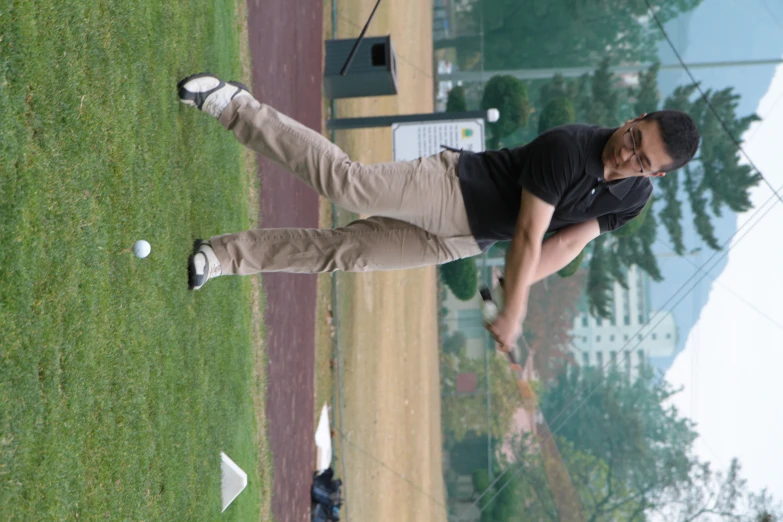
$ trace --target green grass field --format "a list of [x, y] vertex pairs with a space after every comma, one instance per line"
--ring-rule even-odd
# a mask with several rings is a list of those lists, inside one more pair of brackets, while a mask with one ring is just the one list
[[[0, 520], [258, 520], [271, 470], [260, 470], [253, 393], [264, 393], [254, 376], [250, 281], [246, 278], [221, 278], [195, 293], [187, 291], [186, 262], [194, 238], [248, 228], [248, 181], [240, 145], [212, 119], [176, 102], [175, 81], [189, 73], [208, 70], [232, 77], [240, 75], [239, 30], [233, 1], [168, 2], [141, 0], [135, 2], [28, 0], [0, 4]], [[224, 514], [220, 514], [220, 450], [227, 452], [249, 475], [248, 487]], [[127, 250], [142, 237], [152, 244], [152, 255], [140, 261]]]

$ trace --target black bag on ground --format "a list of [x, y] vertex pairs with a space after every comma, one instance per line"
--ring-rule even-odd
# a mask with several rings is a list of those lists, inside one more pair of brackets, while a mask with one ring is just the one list
[[339, 522], [339, 510], [342, 504], [341, 491], [341, 480], [334, 478], [334, 473], [331, 467], [319, 475], [315, 473], [311, 490], [311, 518], [312, 522]]

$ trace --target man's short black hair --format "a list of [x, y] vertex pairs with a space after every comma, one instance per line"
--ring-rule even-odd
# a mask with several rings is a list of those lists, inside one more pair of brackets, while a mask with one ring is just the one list
[[658, 122], [662, 138], [667, 152], [673, 160], [673, 163], [660, 170], [667, 172], [677, 170], [692, 160], [698, 149], [700, 141], [700, 133], [694, 121], [687, 113], [676, 110], [662, 110], [648, 113], [644, 119]]

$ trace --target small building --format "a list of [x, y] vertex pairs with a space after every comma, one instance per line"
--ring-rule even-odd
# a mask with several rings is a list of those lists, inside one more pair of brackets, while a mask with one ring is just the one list
[[456, 389], [457, 393], [462, 394], [471, 394], [477, 392], [477, 374], [470, 372], [472, 373], [458, 373], [456, 381]]

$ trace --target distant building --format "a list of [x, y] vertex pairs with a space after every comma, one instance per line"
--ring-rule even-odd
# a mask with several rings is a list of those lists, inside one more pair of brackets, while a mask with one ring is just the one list
[[635, 265], [627, 271], [627, 289], [616, 282], [613, 291], [612, 313], [609, 319], [596, 318], [587, 312], [586, 298], [580, 307], [580, 313], [575, 317], [572, 332], [573, 339], [572, 354], [576, 362], [583, 366], [594, 366], [606, 369], [615, 368], [626, 372], [631, 376], [636, 375], [639, 365], [647, 363], [650, 357], [670, 357], [674, 354], [677, 343], [677, 330], [673, 315], [669, 312], [655, 312], [650, 310], [650, 283], [649, 276]]
[[462, 394], [471, 394], [476, 393], [477, 389], [477, 375], [472, 372], [468, 373], [461, 373], [457, 374], [456, 385], [456, 389], [457, 393]]
[[452, 37], [453, 33], [454, 19], [455, 11], [453, 3], [449, 0], [433, 0], [433, 39], [435, 40], [448, 38]]
[[468, 22], [463, 18], [460, 26], [459, 16], [472, 11], [479, 3], [475, 0], [433, 0], [433, 40], [435, 41], [452, 38], [467, 34], [477, 34], [479, 29]]

